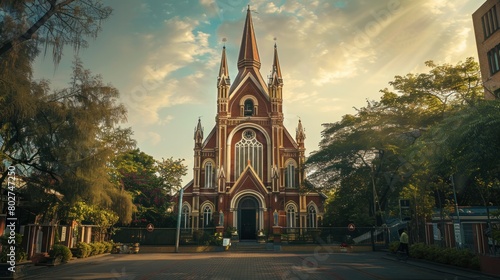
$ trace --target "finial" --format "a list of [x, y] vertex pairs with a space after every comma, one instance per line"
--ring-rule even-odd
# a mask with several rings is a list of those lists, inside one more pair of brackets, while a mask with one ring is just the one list
[[226, 36], [225, 38], [224, 36], [222, 39], [223, 45], [224, 50], [225, 48], [225, 43], [227, 40]]
[[248, 11], [250, 11], [250, 5], [248, 3], [247, 10]]
[[277, 46], [277, 42], [276, 44], [277, 40], [277, 37], [274, 37], [273, 40], [275, 41], [274, 45], [275, 49]]

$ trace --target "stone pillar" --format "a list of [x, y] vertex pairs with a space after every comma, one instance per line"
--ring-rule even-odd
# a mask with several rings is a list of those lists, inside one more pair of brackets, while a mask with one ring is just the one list
[[282, 227], [280, 226], [273, 226], [273, 230], [274, 244], [280, 244], [281, 242], [281, 231]]

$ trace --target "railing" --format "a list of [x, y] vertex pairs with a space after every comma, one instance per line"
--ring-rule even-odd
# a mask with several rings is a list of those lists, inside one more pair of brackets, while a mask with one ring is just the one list
[[368, 245], [373, 245], [374, 242], [386, 246], [387, 232], [384, 228], [356, 228], [352, 231], [347, 229], [347, 227], [321, 227], [319, 228], [281, 228], [281, 240], [290, 244], [297, 243], [315, 243], [338, 244], [347, 243], [345, 244]]
[[[387, 246], [389, 239], [387, 228], [375, 228], [371, 227], [363, 228], [356, 228], [351, 231], [344, 227], [298, 228], [287, 228], [285, 227], [280, 230], [281, 241], [290, 244], [340, 244], [345, 243], [351, 245], [375, 245], [384, 247]], [[114, 242], [129, 243], [139, 243], [142, 245], [174, 245], [176, 238], [176, 228], [156, 228], [149, 233], [145, 228], [121, 228], [112, 236]], [[215, 228], [196, 229], [188, 228], [180, 230], [180, 244], [207, 245], [213, 241], [215, 234]], [[266, 231], [268, 241], [274, 240], [274, 235], [272, 230]]]
[[[124, 228], [118, 228], [112, 238], [114, 242], [127, 243], [139, 243], [142, 245], [175, 245], [176, 241], [176, 235], [177, 233], [176, 228], [156, 228], [150, 232], [145, 228], [122, 227]], [[194, 244], [201, 245], [206, 243], [215, 233], [215, 228], [194, 229], [190, 228], [183, 228], [180, 232], [180, 244]]]

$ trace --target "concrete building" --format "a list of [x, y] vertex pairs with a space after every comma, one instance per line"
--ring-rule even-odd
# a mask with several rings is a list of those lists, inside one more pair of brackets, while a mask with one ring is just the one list
[[474, 12], [472, 16], [480, 67], [483, 83], [485, 90], [485, 99], [493, 99], [500, 96], [500, 36], [499, 25], [500, 0], [487, 0], [479, 9]]

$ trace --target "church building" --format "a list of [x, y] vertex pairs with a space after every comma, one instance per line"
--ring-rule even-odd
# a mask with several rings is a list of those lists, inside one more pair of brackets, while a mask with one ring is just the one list
[[306, 137], [300, 119], [297, 126], [294, 138], [283, 125], [283, 82], [276, 43], [274, 49], [271, 73], [266, 80], [261, 76], [260, 69], [261, 64], [250, 10], [248, 8], [243, 32], [237, 65], [238, 72], [232, 83], [229, 75], [225, 46], [223, 47], [217, 82], [217, 104], [216, 125], [205, 138], [200, 119], [194, 131], [194, 161], [193, 180], [184, 187], [181, 212], [181, 227], [187, 229], [216, 228], [221, 229], [236, 228], [240, 239], [256, 239], [258, 232], [272, 233], [273, 227], [292, 228], [316, 228], [322, 218], [324, 197], [321, 193], [304, 189], [305, 172], [304, 168], [305, 156], [304, 142]]

